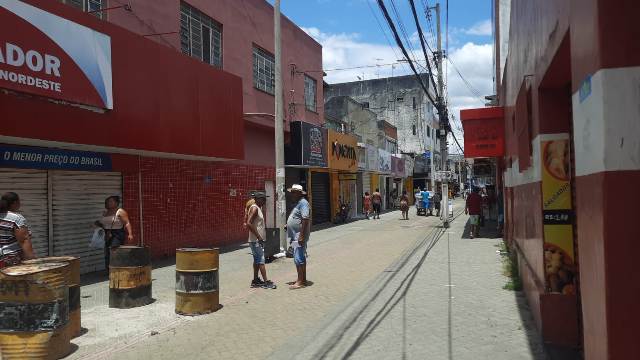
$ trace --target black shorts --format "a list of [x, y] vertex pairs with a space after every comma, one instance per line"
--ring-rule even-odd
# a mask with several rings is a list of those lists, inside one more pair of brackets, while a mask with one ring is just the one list
[[381, 204], [377, 204], [375, 203], [374, 202], [373, 207], [374, 212], [379, 213], [381, 208]]

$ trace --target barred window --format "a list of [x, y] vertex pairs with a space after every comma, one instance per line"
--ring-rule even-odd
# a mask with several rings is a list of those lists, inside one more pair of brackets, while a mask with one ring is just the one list
[[222, 68], [222, 25], [195, 8], [184, 2], [181, 2], [180, 27], [181, 50], [185, 54], [199, 59], [218, 68]]
[[254, 46], [253, 49], [253, 82], [255, 87], [270, 94], [275, 94], [275, 60], [273, 55], [258, 47]]
[[306, 75], [305, 75], [304, 79], [305, 91], [304, 96], [305, 94], [305, 106], [307, 110], [315, 112], [317, 111], [316, 96], [317, 83], [316, 80]]
[[103, 8], [103, 2], [107, 2], [102, 0], [62, 0], [63, 3], [65, 3], [82, 11], [89, 12], [97, 11], [91, 14], [99, 18], [103, 19], [103, 12], [98, 11]]

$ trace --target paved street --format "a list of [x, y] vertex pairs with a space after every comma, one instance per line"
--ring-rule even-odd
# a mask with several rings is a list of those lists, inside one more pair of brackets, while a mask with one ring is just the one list
[[[309, 243], [309, 278], [314, 284], [308, 288], [292, 291], [285, 283], [296, 278], [292, 259], [280, 259], [267, 266], [270, 276], [279, 286], [277, 290], [249, 289], [251, 259], [247, 247], [224, 253], [220, 257], [221, 310], [211, 315], [191, 318], [173, 314], [175, 266], [160, 267], [153, 271], [154, 303], [146, 307], [127, 310], [108, 309], [107, 304], [108, 283], [98, 282], [83, 287], [83, 325], [88, 331], [74, 342], [79, 347], [69, 358], [160, 359], [255, 359], [259, 358], [284, 359], [545, 359], [523, 297], [501, 288], [505, 282], [497, 246], [499, 239], [462, 239], [467, 216], [462, 215], [456, 218], [449, 230], [445, 232], [435, 217], [413, 217], [408, 221], [401, 221], [399, 211], [382, 215], [379, 221], [365, 220], [314, 232]], [[462, 209], [461, 200], [456, 203], [456, 213]]]

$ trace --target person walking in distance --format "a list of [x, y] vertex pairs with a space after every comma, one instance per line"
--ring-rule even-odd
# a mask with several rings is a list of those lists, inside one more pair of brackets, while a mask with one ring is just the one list
[[[262, 208], [266, 202], [266, 193], [257, 190], [254, 194], [255, 203], [251, 204], [248, 212], [246, 224], [249, 234], [248, 240], [253, 257], [253, 279], [251, 283], [251, 288], [260, 287], [267, 289], [275, 289], [276, 285], [267, 279], [265, 264], [264, 245], [266, 234], [265, 220], [263, 215]], [[258, 271], [262, 276], [262, 281], [258, 275]]]
[[306, 247], [308, 243], [310, 234], [310, 207], [308, 202], [304, 197], [305, 193], [301, 185], [295, 183], [291, 188], [287, 190], [291, 195], [292, 200], [296, 203], [287, 220], [287, 236], [289, 243], [293, 250], [293, 257], [297, 272], [297, 279], [289, 289], [298, 289], [307, 286], [306, 271]]
[[475, 236], [479, 236], [479, 232], [480, 218], [482, 211], [482, 198], [478, 192], [478, 188], [474, 188], [471, 194], [467, 198], [466, 202], [465, 213], [470, 215], [470, 220], [471, 230], [470, 237], [472, 240]]
[[372, 196], [372, 202], [374, 214], [374, 219], [380, 219], [380, 215], [382, 200], [382, 196], [377, 187], [376, 189]]
[[437, 190], [434, 195], [433, 198], [434, 207], [436, 211], [436, 216], [440, 217], [440, 210], [442, 197], [441, 194], [441, 190]]
[[31, 233], [28, 227], [26, 218], [22, 215], [18, 213], [21, 205], [19, 196], [13, 192], [6, 192], [0, 199], [0, 269], [10, 266], [17, 265], [23, 260], [32, 259], [36, 257], [32, 247], [31, 238]]
[[100, 220], [96, 221], [95, 225], [105, 229], [105, 263], [107, 270], [109, 269], [110, 259], [110, 252], [117, 247], [127, 244], [133, 244], [134, 238], [131, 224], [127, 212], [120, 207], [120, 196], [110, 196], [105, 199], [105, 209]]
[[369, 193], [370, 192], [365, 192], [363, 204], [363, 210], [367, 220], [369, 220], [369, 216], [371, 212], [372, 201], [371, 196]]
[[404, 220], [409, 220], [408, 214], [409, 212], [409, 198], [406, 191], [403, 191], [400, 200], [400, 207], [402, 214]]

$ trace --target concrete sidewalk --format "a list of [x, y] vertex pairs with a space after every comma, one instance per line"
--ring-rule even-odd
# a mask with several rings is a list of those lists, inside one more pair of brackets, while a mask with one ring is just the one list
[[[83, 287], [83, 324], [88, 333], [73, 341], [80, 347], [69, 357], [75, 359], [138, 359], [143, 358], [166, 359], [251, 359], [271, 357], [275, 359], [324, 358], [438, 358], [484, 359], [485, 355], [502, 359], [542, 359], [535, 332], [526, 330], [532, 325], [519, 319], [522, 313], [527, 319], [526, 306], [518, 296], [501, 288], [506, 280], [501, 274], [500, 258], [496, 253], [498, 240], [477, 239], [473, 240], [460, 239], [467, 216], [458, 217], [449, 234], [434, 241], [440, 221], [434, 217], [415, 217], [412, 211], [410, 221], [401, 221], [399, 211], [383, 215], [381, 220], [364, 220], [313, 232], [309, 244], [308, 274], [313, 285], [304, 289], [290, 291], [285, 283], [295, 279], [295, 270], [291, 259], [280, 259], [267, 266], [269, 275], [279, 286], [277, 290], [249, 289], [251, 277], [251, 257], [248, 247], [222, 254], [220, 260], [221, 310], [211, 315], [191, 318], [174, 315], [174, 298], [175, 266], [169, 266], [153, 270], [154, 303], [142, 308], [123, 310], [107, 308], [108, 282], [99, 282]], [[461, 210], [462, 202], [456, 202], [457, 211]]]

